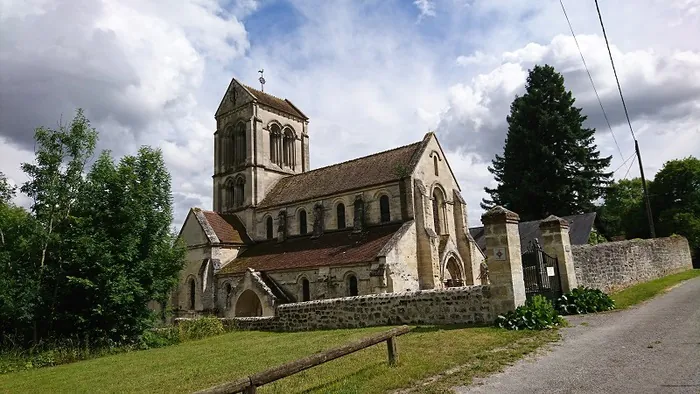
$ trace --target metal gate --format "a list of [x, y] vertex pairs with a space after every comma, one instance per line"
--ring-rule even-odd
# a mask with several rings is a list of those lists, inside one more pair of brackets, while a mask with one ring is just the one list
[[536, 238], [535, 241], [530, 243], [525, 251], [522, 255], [522, 260], [524, 281], [527, 300], [538, 294], [545, 296], [553, 301], [562, 295], [562, 287], [557, 258], [549, 255], [544, 252]]

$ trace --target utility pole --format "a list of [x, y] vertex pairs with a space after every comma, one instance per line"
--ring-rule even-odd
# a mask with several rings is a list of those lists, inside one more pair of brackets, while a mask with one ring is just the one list
[[634, 144], [635, 142], [635, 149], [638, 160], [645, 201], [647, 217], [650, 233], [651, 238], [656, 238], [651, 208], [650, 201], [645, 177], [638, 142], [635, 137]]

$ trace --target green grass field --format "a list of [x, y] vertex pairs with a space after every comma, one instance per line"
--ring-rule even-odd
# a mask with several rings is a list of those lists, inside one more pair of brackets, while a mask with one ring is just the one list
[[655, 296], [669, 288], [683, 281], [700, 276], [700, 269], [693, 269], [667, 276], [654, 280], [636, 285], [610, 295], [615, 302], [616, 308], [623, 309], [647, 300]]
[[[0, 375], [0, 392], [51, 393], [158, 392], [162, 393], [191, 392], [241, 377], [388, 329], [387, 326], [353, 330], [338, 330], [294, 333], [236, 332], [164, 348], [122, 354], [53, 367], [30, 370]], [[443, 392], [451, 383], [468, 383], [473, 376], [495, 371], [512, 362], [543, 344], [558, 339], [558, 332], [509, 331], [492, 328], [416, 327], [411, 333], [398, 338], [399, 365], [393, 369], [387, 365], [386, 345], [383, 343], [297, 374], [260, 388], [262, 393], [383, 393], [391, 389], [407, 387], [456, 366], [467, 365], [460, 372], [421, 388], [420, 392]]]

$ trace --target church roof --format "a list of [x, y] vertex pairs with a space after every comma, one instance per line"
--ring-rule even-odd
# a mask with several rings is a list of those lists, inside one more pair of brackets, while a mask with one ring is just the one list
[[[582, 245], [587, 244], [591, 231], [593, 230], [596, 212], [561, 217], [569, 223], [569, 233], [571, 245]], [[518, 224], [520, 236], [521, 248], [524, 252], [532, 240], [539, 239], [541, 245], [541, 239], [542, 235], [539, 226], [540, 220], [521, 222]], [[484, 232], [484, 227], [469, 228], [469, 232], [474, 239], [481, 250], [485, 250], [486, 246], [486, 240]]]
[[242, 223], [235, 214], [227, 214], [210, 211], [205, 211], [201, 211], [209, 225], [214, 232], [221, 243], [229, 243], [242, 244], [249, 243], [250, 240], [246, 233], [245, 228]]
[[399, 180], [411, 174], [419, 156], [431, 133], [427, 134], [423, 141], [333, 165], [282, 178], [266, 195], [258, 207], [265, 208], [318, 198]]
[[369, 227], [361, 233], [353, 233], [352, 229], [339, 231], [327, 232], [315, 239], [310, 235], [289, 238], [282, 242], [275, 240], [264, 241], [250, 246], [235, 259], [221, 270], [219, 274], [241, 274], [248, 268], [258, 271], [270, 271], [328, 266], [348, 265], [374, 262], [384, 246], [390, 241], [392, 237], [401, 227], [403, 223], [393, 223], [385, 225]]
[[307, 121], [308, 117], [305, 115], [287, 99], [282, 99], [277, 97], [253, 88], [247, 85], [243, 85], [259, 103], [289, 114], [293, 115]]

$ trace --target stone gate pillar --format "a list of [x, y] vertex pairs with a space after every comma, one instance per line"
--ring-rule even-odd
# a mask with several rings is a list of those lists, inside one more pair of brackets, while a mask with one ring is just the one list
[[561, 279], [562, 291], [565, 293], [570, 291], [577, 286], [574, 264], [569, 235], [569, 227], [567, 221], [554, 215], [551, 215], [539, 223], [542, 235], [542, 247], [545, 253], [557, 258], [560, 277]]
[[494, 313], [499, 314], [512, 310], [525, 303], [526, 298], [522, 267], [520, 238], [518, 226], [519, 215], [500, 206], [496, 206], [482, 215], [481, 219], [483, 224], [486, 243], [486, 253], [493, 298], [495, 308]]

